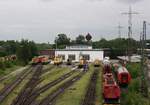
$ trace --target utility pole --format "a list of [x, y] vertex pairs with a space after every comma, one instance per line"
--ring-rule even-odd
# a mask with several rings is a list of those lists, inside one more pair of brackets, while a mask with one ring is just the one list
[[120, 22], [118, 26], [117, 25], [118, 31], [118, 38], [121, 38], [121, 29], [123, 28], [120, 24]]
[[148, 71], [146, 70], [148, 70], [146, 62], [146, 56], [147, 58], [145, 50], [146, 48], [146, 21], [143, 21], [143, 31], [140, 38], [141, 48], [141, 92], [143, 96], [148, 97], [148, 88], [147, 79], [148, 81], [147, 77]]
[[121, 14], [128, 15], [128, 58], [129, 62], [131, 62], [132, 48], [131, 40], [132, 38], [132, 15], [136, 14], [140, 14], [137, 12], [133, 12], [131, 7], [130, 5], [129, 10], [128, 12], [124, 12]]

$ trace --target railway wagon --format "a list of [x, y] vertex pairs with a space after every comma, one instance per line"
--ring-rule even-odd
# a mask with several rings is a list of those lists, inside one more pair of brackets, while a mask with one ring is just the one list
[[112, 73], [107, 73], [103, 75], [103, 89], [102, 87], [103, 92], [104, 104], [112, 104], [119, 103], [120, 97], [120, 89], [115, 80]]
[[124, 67], [122, 66], [118, 68], [117, 71], [117, 80], [119, 84], [119, 85], [123, 86], [127, 86], [130, 82], [131, 80], [131, 76], [127, 69]]
[[94, 62], [94, 67], [99, 67], [101, 63], [100, 64], [100, 60], [96, 59]]

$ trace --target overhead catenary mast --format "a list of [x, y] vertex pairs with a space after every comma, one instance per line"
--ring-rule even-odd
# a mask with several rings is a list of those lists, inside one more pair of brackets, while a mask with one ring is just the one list
[[143, 33], [142, 31], [140, 39], [141, 47], [141, 94], [142, 92], [143, 96], [148, 97], [148, 83], [147, 82], [148, 80], [147, 76], [148, 72], [147, 68], [148, 70], [147, 66], [146, 61], [147, 58], [145, 48], [146, 50], [146, 21], [143, 21]]
[[129, 10], [128, 12], [124, 12], [121, 14], [128, 15], [128, 58], [129, 62], [131, 62], [132, 48], [131, 40], [132, 36], [132, 15], [136, 14], [140, 14], [137, 12], [133, 12], [131, 7], [130, 5]]

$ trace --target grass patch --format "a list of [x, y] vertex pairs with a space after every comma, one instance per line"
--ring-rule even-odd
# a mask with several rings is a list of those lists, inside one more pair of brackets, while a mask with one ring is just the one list
[[95, 105], [102, 105], [103, 100], [102, 93], [102, 67], [100, 67], [99, 70], [98, 78], [97, 78], [96, 91], [96, 100]]
[[2, 69], [0, 67], [0, 75], [1, 77], [7, 75], [12, 72], [22, 67], [23, 66], [14, 66], [10, 68]]
[[71, 78], [77, 75], [78, 74], [80, 73], [78, 72], [76, 72], [68, 78], [59, 83], [46, 91], [40, 94], [40, 95], [37, 99], [37, 101], [39, 101], [43, 99], [51, 93], [59, 88], [59, 86], [60, 86]]
[[25, 85], [30, 79], [33, 73], [30, 73], [17, 87], [12, 91], [0, 105], [11, 105], [11, 104], [13, 101], [17, 96], [21, 90], [21, 88], [22, 90]]
[[92, 66], [90, 66], [90, 70], [78, 81], [73, 85], [65, 91], [65, 93], [59, 96], [58, 99], [57, 101], [56, 99], [56, 105], [80, 105], [81, 101], [83, 100], [86, 93], [87, 88], [90, 80], [91, 75], [92, 75], [94, 70]]
[[70, 70], [70, 69], [66, 67], [61, 67], [63, 68], [55, 68], [49, 72], [48, 72], [40, 78], [43, 80], [37, 87], [41, 87], [46, 84], [58, 78], [59, 77], [60, 77], [65, 74], [71, 71]]

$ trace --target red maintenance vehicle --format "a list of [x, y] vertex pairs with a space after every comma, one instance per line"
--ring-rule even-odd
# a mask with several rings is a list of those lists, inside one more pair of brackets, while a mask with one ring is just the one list
[[114, 75], [112, 71], [111, 61], [110, 63], [109, 59], [104, 59], [103, 64], [104, 65], [103, 68], [103, 74], [102, 79], [103, 77], [102, 81], [103, 80], [102, 86], [103, 84], [102, 89], [104, 101], [104, 105], [109, 105], [107, 104], [113, 105], [111, 104], [115, 105], [113, 104], [118, 105], [120, 102], [119, 103], [120, 99], [120, 88], [115, 80]]
[[122, 66], [118, 68], [117, 71], [117, 80], [120, 86], [128, 86], [128, 84], [129, 84], [131, 80], [131, 76], [127, 69], [124, 67]]
[[39, 56], [32, 58], [31, 64], [34, 65], [41, 63], [42, 64], [48, 64], [49, 62], [49, 58], [44, 56]]
[[112, 73], [111, 66], [111, 64], [109, 60], [108, 59], [104, 59], [103, 64], [103, 72], [104, 74], [108, 73]]
[[120, 89], [113, 76], [112, 73], [108, 73], [104, 75], [103, 78], [103, 90], [104, 104], [112, 104], [119, 103], [120, 95]]

